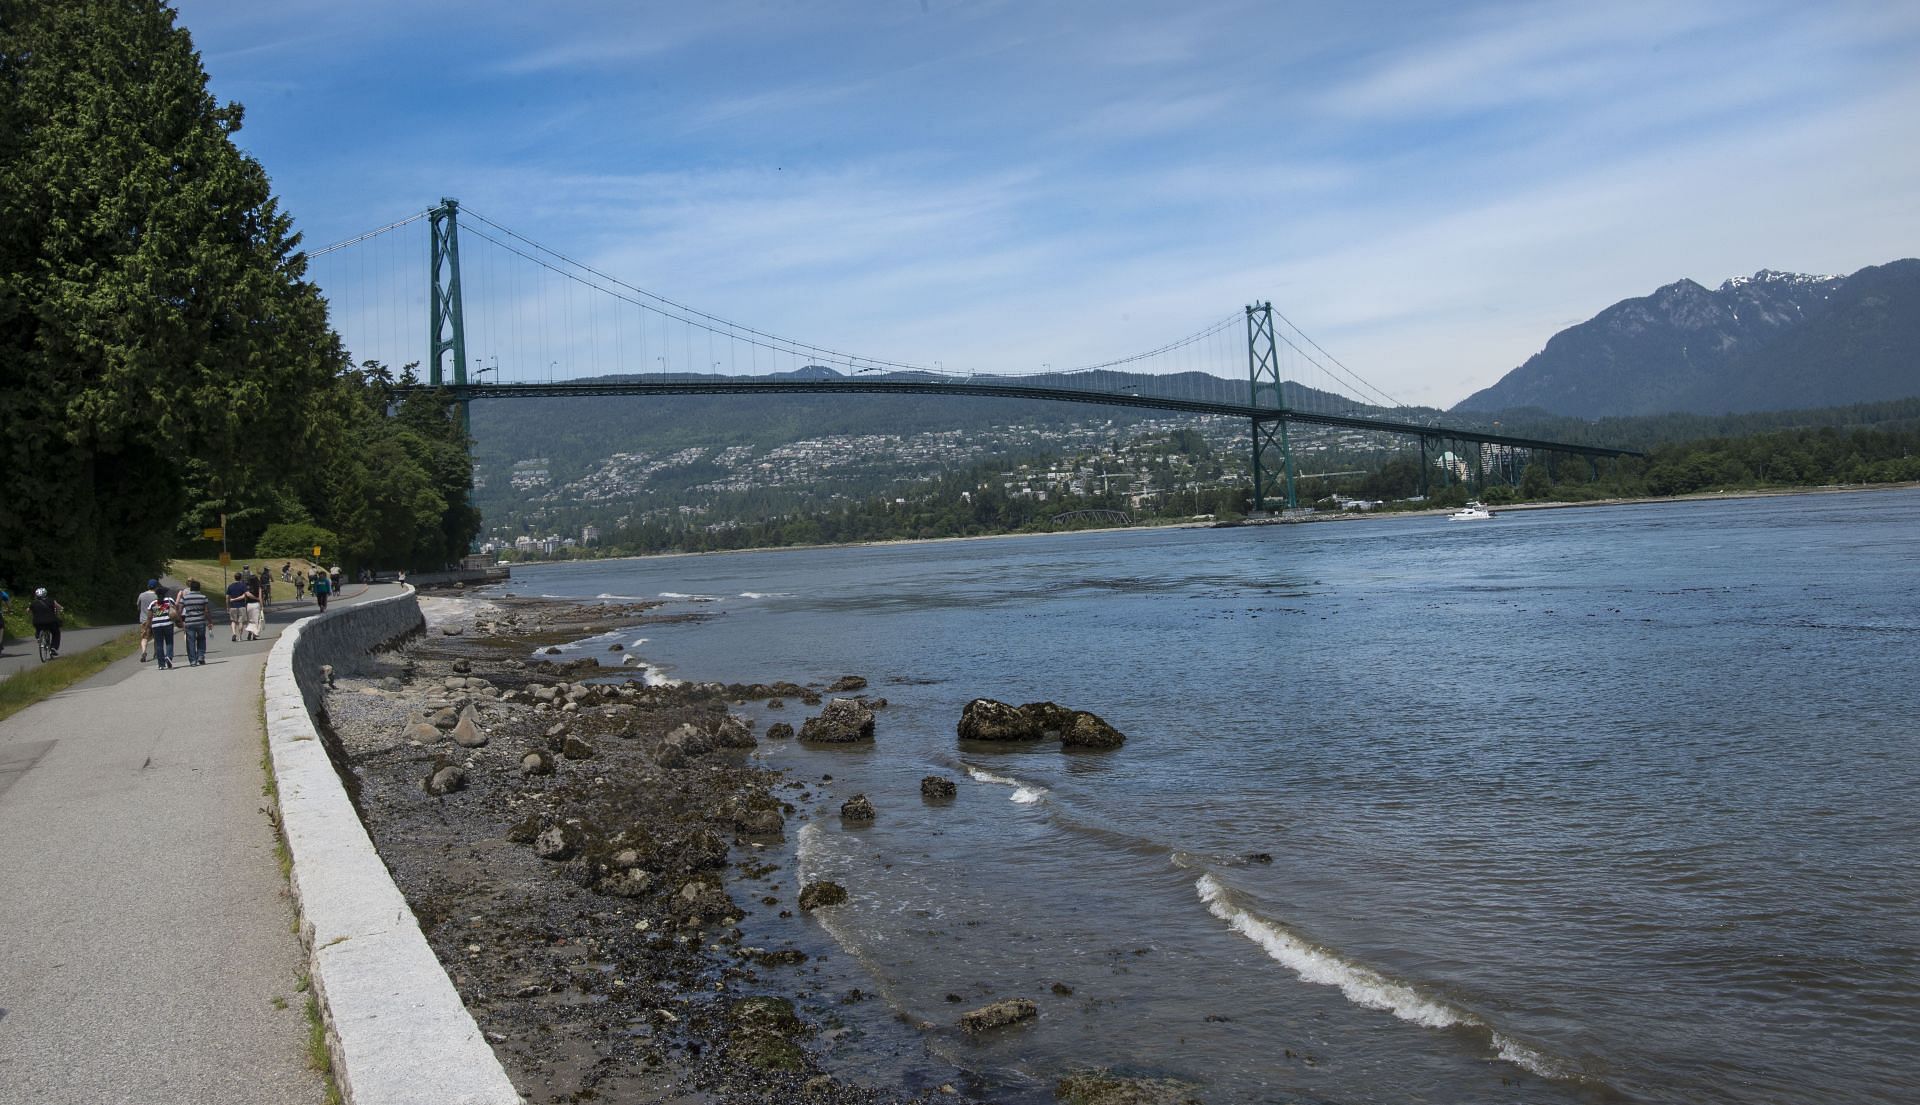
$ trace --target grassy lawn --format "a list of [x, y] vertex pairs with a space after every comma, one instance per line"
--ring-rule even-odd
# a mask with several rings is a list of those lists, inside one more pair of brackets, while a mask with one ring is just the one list
[[63, 655], [45, 663], [23, 669], [13, 676], [0, 681], [0, 719], [4, 719], [35, 703], [43, 700], [99, 672], [115, 661], [135, 652], [138, 647], [138, 632], [132, 630], [112, 640], [71, 656]]
[[[223, 573], [217, 560], [178, 559], [167, 562], [166, 574], [184, 584], [188, 579], [199, 579], [204, 591], [211, 595], [220, 590]], [[291, 587], [281, 581], [279, 570], [281, 565], [289, 562], [284, 559], [271, 562], [259, 560], [248, 561], [235, 558], [223, 578], [231, 579], [241, 567], [252, 565], [257, 571], [263, 567], [268, 568], [277, 587]], [[305, 571], [310, 578], [316, 567], [304, 559], [295, 559], [291, 561], [293, 572]]]

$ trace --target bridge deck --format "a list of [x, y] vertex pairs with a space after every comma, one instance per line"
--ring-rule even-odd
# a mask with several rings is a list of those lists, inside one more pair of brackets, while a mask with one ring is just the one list
[[844, 378], [777, 380], [761, 378], [728, 379], [640, 378], [534, 383], [469, 383], [445, 388], [457, 398], [471, 399], [584, 396], [790, 393], [795, 394], [908, 394], [965, 397], [1000, 397], [1164, 410], [1240, 418], [1262, 423], [1278, 421], [1383, 432], [1406, 436], [1459, 440], [1594, 457], [1637, 457], [1645, 454], [1629, 449], [1565, 443], [1440, 424], [1429, 424], [1358, 415], [1341, 415], [1128, 392], [1105, 392], [1033, 385], [983, 377], [919, 380]]

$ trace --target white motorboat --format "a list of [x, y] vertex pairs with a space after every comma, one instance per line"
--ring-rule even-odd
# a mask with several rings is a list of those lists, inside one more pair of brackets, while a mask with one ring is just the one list
[[1478, 501], [1470, 501], [1461, 509], [1448, 516], [1451, 521], [1459, 521], [1487, 520], [1494, 517], [1494, 513]]

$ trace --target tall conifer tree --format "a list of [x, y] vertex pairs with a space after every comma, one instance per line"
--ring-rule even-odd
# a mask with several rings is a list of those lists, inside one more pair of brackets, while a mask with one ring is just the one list
[[189, 36], [159, 0], [0, 0], [0, 572], [22, 587], [51, 583], [71, 598], [100, 602], [136, 586], [170, 552], [183, 496], [183, 459], [198, 457], [228, 486], [243, 487], [289, 457], [289, 444], [302, 441], [308, 400], [344, 366], [320, 296], [304, 278], [304, 255], [260, 165], [234, 145], [243, 115], [238, 104], [216, 104]]

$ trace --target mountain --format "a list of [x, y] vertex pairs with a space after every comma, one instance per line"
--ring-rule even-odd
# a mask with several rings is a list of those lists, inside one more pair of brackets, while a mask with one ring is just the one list
[[1920, 260], [1904, 259], [1842, 277], [1764, 271], [1728, 280], [1713, 290], [1684, 278], [1648, 296], [1619, 302], [1588, 321], [1554, 334], [1543, 350], [1496, 383], [1454, 406], [1454, 412], [1493, 412], [1525, 407], [1585, 419], [1670, 413], [1719, 414], [1834, 406], [1920, 396]]

